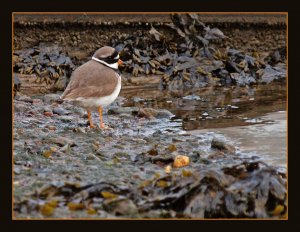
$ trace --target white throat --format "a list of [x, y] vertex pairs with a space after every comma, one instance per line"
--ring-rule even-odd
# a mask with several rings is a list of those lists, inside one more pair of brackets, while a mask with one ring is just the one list
[[99, 59], [93, 56], [92, 59], [100, 63], [104, 64], [104, 65], [114, 69], [118, 69], [118, 62], [111, 64], [106, 63], [106, 62]]

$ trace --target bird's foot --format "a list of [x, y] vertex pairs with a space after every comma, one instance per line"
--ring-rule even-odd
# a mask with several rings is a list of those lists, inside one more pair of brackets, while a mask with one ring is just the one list
[[100, 125], [100, 129], [105, 130], [112, 130], [114, 129], [108, 126], [103, 123], [101, 124]]

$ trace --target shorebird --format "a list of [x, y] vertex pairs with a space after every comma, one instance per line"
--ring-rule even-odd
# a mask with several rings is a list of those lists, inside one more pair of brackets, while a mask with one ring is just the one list
[[71, 76], [70, 81], [63, 94], [59, 97], [63, 100], [68, 101], [75, 105], [77, 105], [87, 110], [89, 123], [91, 128], [95, 127], [92, 120], [91, 111], [98, 111], [100, 120], [100, 128], [106, 128], [103, 122], [102, 113], [104, 107], [115, 101], [121, 90], [121, 77], [118, 71], [118, 67], [122, 62], [119, 57], [119, 52], [114, 48], [108, 46], [104, 46], [96, 51], [92, 57], [92, 59], [75, 69]]

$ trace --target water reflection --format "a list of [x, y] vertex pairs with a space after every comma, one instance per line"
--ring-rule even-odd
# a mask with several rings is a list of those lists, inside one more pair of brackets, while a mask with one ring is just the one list
[[182, 129], [187, 130], [214, 128], [222, 128], [227, 127], [248, 125], [261, 122], [257, 122], [252, 119], [270, 112], [286, 110], [286, 84], [275, 83], [270, 85], [262, 85], [250, 87], [207, 87], [196, 90], [170, 92], [172, 91], [161, 91], [157, 89], [133, 89], [129, 90], [123, 89], [121, 95], [126, 99], [123, 106], [131, 106], [167, 109], [176, 115], [172, 120], [182, 119]]

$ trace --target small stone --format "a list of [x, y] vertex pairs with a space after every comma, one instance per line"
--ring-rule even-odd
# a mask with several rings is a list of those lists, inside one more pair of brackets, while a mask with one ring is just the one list
[[49, 117], [51, 117], [53, 115], [52, 112], [50, 112], [46, 111], [45, 113], [44, 111], [44, 116]]
[[149, 108], [140, 108], [137, 114], [138, 117], [151, 118], [152, 118], [157, 116], [157, 111], [155, 109]]
[[168, 146], [168, 150], [171, 152], [173, 152], [177, 150], [177, 148], [175, 144], [171, 144]]
[[68, 116], [65, 115], [61, 116], [58, 118], [63, 122], [64, 122], [68, 123], [73, 121], [73, 117], [72, 116]]
[[167, 165], [165, 168], [165, 173], [167, 174], [171, 173], [172, 168], [171, 165]]
[[110, 211], [116, 215], [134, 215], [138, 213], [138, 209], [134, 202], [128, 199], [123, 199], [125, 200], [116, 201], [118, 202], [115, 201], [108, 203], [105, 208]]
[[50, 107], [46, 106], [45, 106], [42, 108], [43, 112], [51, 112], [52, 114], [52, 109]]
[[55, 107], [53, 110], [53, 113], [55, 114], [62, 115], [66, 115], [70, 113], [63, 108], [59, 107]]
[[29, 107], [25, 104], [27, 103], [21, 102], [15, 102], [14, 105], [14, 112], [26, 112], [28, 109]]
[[215, 151], [214, 153], [209, 155], [207, 158], [210, 159], [218, 159], [226, 157], [225, 156], [224, 152], [220, 151]]
[[136, 113], [140, 110], [139, 109], [138, 107], [119, 107], [117, 108], [109, 109], [108, 112], [108, 114], [132, 114], [133, 112], [137, 112]]
[[33, 99], [33, 102], [31, 102], [35, 105], [39, 105], [43, 102], [42, 101], [41, 99]]
[[54, 126], [47, 126], [48, 129], [51, 130], [55, 131], [57, 128]]
[[59, 94], [47, 94], [45, 95], [44, 96], [44, 102], [48, 104], [50, 104], [58, 100], [59, 100], [60, 96]]
[[172, 142], [184, 142], [184, 140], [177, 138], [172, 138]]
[[64, 137], [60, 136], [58, 137], [50, 138], [50, 141], [61, 146], [63, 146], [67, 144], [69, 144], [71, 146], [75, 145], [75, 141], [71, 139]]
[[156, 117], [159, 118], [170, 118], [174, 116], [174, 114], [173, 114], [169, 111], [165, 109], [157, 109], [157, 113]]
[[179, 156], [176, 156], [173, 163], [173, 167], [176, 168], [187, 166], [190, 162], [190, 161], [188, 156], [181, 155], [177, 155]]
[[226, 142], [222, 140], [214, 138], [212, 141], [211, 146], [211, 148], [217, 149], [226, 153], [233, 154], [235, 154], [236, 149], [235, 148], [235, 147], [229, 144], [226, 144]]
[[81, 127], [76, 127], [78, 128], [74, 128], [73, 131], [73, 132], [82, 133], [86, 133], [85, 129]]
[[29, 96], [23, 95], [24, 96], [19, 96], [15, 98], [19, 101], [22, 101], [32, 103], [33, 102], [33, 98], [32, 100]]

